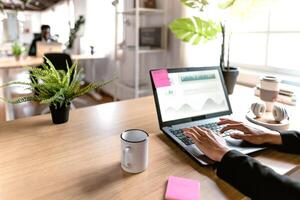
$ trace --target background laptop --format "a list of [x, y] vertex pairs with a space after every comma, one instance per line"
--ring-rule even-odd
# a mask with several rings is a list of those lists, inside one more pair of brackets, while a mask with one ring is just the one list
[[[220, 67], [202, 67], [196, 68], [184, 68], [156, 69], [150, 70], [150, 74], [156, 107], [160, 129], [178, 144], [186, 152], [200, 163], [204, 165], [212, 164], [214, 162], [207, 158], [196, 146], [191, 139], [184, 136], [182, 130], [184, 128], [195, 126], [200, 126], [208, 128], [215, 132], [219, 132], [223, 126], [218, 126], [217, 123], [220, 117], [232, 114], [231, 108], [223, 78], [221, 74]], [[234, 139], [228, 136], [229, 132], [222, 134], [231, 149], [234, 149], [246, 154], [258, 151], [263, 149], [263, 147], [255, 146], [243, 141]]]
[[62, 44], [57, 42], [53, 42], [49, 43], [45, 42], [37, 42], [37, 57], [42, 57], [47, 53], [62, 53], [63, 49], [62, 51]]

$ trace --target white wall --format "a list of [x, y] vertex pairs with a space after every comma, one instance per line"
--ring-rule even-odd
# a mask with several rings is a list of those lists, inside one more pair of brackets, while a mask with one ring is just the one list
[[74, 5], [75, 17], [77, 18], [81, 15], [82, 15], [86, 16], [87, 8], [87, 2], [86, 0], [82, 1], [84, 0], [73, 0]]
[[[81, 1], [83, 0], [73, 0], [74, 8], [75, 22], [81, 15], [85, 17], [86, 17], [87, 13], [87, 0]], [[77, 53], [81, 53], [81, 45], [84, 41], [81, 39], [84, 34], [85, 27], [85, 23], [81, 28], [82, 29], [78, 32], [77, 37], [74, 42], [74, 44], [72, 52]]]
[[[182, 63], [183, 56], [182, 54], [183, 52], [182, 44], [184, 43], [174, 37], [174, 36], [169, 30], [168, 32], [168, 52], [167, 63], [167, 67], [182, 67], [183, 65], [183, 61]], [[172, 0], [167, 0], [169, 1], [167, 9], [167, 23], [169, 24], [175, 19], [183, 16], [183, 5], [177, 0], [176, 1]]]
[[[114, 15], [114, 7], [112, 6], [110, 1], [88, 0], [84, 1], [80, 0], [73, 0], [74, 4], [74, 8], [76, 19], [81, 15], [85, 16], [86, 22], [84, 26], [81, 30], [75, 42], [74, 48], [73, 52], [84, 53], [89, 53], [89, 46], [83, 46], [90, 43], [90, 45], [94, 44], [96, 42], [100, 51], [96, 48], [96, 54], [100, 54], [104, 57], [100, 59], [80, 61], [78, 65], [85, 68], [85, 80], [89, 82], [96, 81], [101, 81], [110, 80], [116, 73], [116, 67], [115, 62], [109, 54], [109, 53], [113, 53], [114, 47], [114, 24], [115, 20]], [[114, 94], [114, 84], [110, 84], [104, 87], [104, 91], [112, 95]], [[101, 10], [104, 6], [110, 6], [105, 10]], [[94, 38], [99, 39], [93, 43], [91, 43]], [[107, 23], [111, 24], [108, 26], [105, 24]], [[103, 49], [100, 47], [103, 46]]]
[[[63, 1], [60, 3], [56, 4], [52, 7], [46, 10], [41, 12], [19, 11], [5, 11], [5, 13], [8, 13], [8, 19], [4, 19], [0, 24], [0, 26], [5, 25], [3, 29], [0, 28], [1, 35], [0, 40], [1, 43], [6, 42], [19, 41], [19, 43], [25, 44], [29, 45], [33, 38], [33, 33], [40, 33], [40, 28], [42, 24], [49, 24], [51, 27], [51, 35], [60, 34], [60, 42], [64, 43], [68, 40], [69, 32], [69, 22], [74, 20], [72, 9], [73, 8], [68, 6], [68, 1]], [[8, 34], [4, 33], [7, 32]]]
[[70, 24], [74, 23], [74, 13], [72, 5], [72, 1], [63, 1], [59, 3], [50, 8], [45, 11], [41, 12], [41, 25], [43, 24], [47, 24], [51, 26], [51, 34], [54, 35], [58, 33], [59, 37], [58, 41], [64, 44], [68, 41], [70, 26]]
[[[141, 58], [145, 64], [141, 70], [142, 73], [141, 80], [149, 81], [148, 71], [150, 67], [178, 67], [182, 66], [180, 60], [181, 45], [182, 43], [178, 40], [168, 31], [168, 50], [165, 55], [166, 59], [161, 56], [163, 55], [153, 55], [146, 58]], [[86, 81], [95, 81], [108, 80], [117, 74], [116, 63], [112, 58], [112, 54], [108, 54], [105, 58], [97, 60], [83, 61], [78, 64], [86, 68]], [[53, 17], [55, 10], [62, 14], [57, 7], [61, 4], [57, 4], [54, 8], [48, 10], [42, 13], [32, 13], [31, 22], [31, 33], [40, 31], [40, 25], [44, 23], [52, 25], [52, 34], [55, 34], [62, 29], [67, 33], [69, 29], [68, 25], [62, 26], [68, 21], [64, 19], [60, 22], [54, 19], [59, 16]], [[99, 37], [110, 39], [109, 45], [106, 44], [106, 49], [109, 48], [114, 49], [114, 24], [115, 20], [114, 15], [114, 9], [111, 5], [110, 17], [103, 17], [100, 6], [99, 11], [99, 17], [96, 16], [86, 20], [91, 20], [86, 24], [94, 24], [95, 27], [100, 28]], [[182, 6], [179, 1], [169, 0], [165, 0], [168, 1], [166, 15], [167, 21], [169, 24], [172, 20], [181, 16], [181, 12]], [[92, 2], [96, 0], [81, 1], [83, 0], [74, 0], [74, 14], [77, 18], [81, 15], [87, 16], [88, 1]], [[113, 83], [105, 87], [106, 91], [112, 94], [114, 93], [114, 88]], [[132, 73], [132, 74], [128, 81], [133, 81], [133, 71], [128, 70], [123, 73]], [[79, 37], [84, 35], [85, 31], [79, 34]], [[104, 22], [110, 23], [110, 26], [106, 26]], [[104, 32], [109, 32], [109, 35], [101, 34]], [[74, 46], [79, 45], [78, 39]], [[152, 23], [152, 21], [144, 23]], [[93, 31], [91, 28], [89, 31]]]
[[28, 48], [33, 38], [33, 33], [37, 30], [35, 29], [36, 27], [39, 33], [40, 26], [40, 22], [39, 21], [40, 17], [40, 13], [38, 12], [30, 12], [18, 11], [20, 12], [12, 11], [4, 11], [4, 14], [0, 12], [0, 55], [2, 51], [3, 56], [7, 55], [4, 52], [10, 53], [11, 51], [11, 44], [16, 41], [20, 43], [21, 44], [23, 44]]
[[[154, 55], [141, 56], [142, 63], [140, 71], [141, 73], [140, 82], [149, 82], [148, 70], [153, 67], [182, 67], [181, 57], [182, 58], [181, 52], [182, 50], [181, 46], [182, 42], [175, 38], [172, 33], [168, 32], [168, 51], [164, 54], [152, 54]], [[107, 80], [111, 79], [115, 75], [117, 75], [116, 62], [109, 57], [96, 61], [87, 61], [79, 63], [86, 66], [86, 81]], [[134, 58], [132, 54], [128, 53], [123, 59], [127, 61], [122, 62], [120, 67], [124, 69], [123, 72], [121, 69], [121, 74], [119, 78], [128, 85], [133, 85], [134, 79], [134, 67], [133, 60]], [[168, 24], [175, 19], [182, 16], [182, 9], [183, 7], [179, 1], [169, 0], [165, 0], [168, 1], [166, 11], [166, 20]], [[114, 94], [115, 90], [114, 85], [110, 84], [103, 89], [110, 94]], [[150, 21], [154, 18], [151, 18], [149, 23], [149, 20], [144, 22], [148, 25], [155, 23]], [[105, 19], [114, 24], [114, 17], [109, 19]], [[101, 24], [98, 25], [101, 26]]]
[[19, 12], [19, 16], [20, 34], [19, 39], [20, 43], [29, 45], [33, 39], [34, 36], [32, 35], [35, 33], [40, 33], [41, 17], [41, 13], [39, 12]]
[[[4, 33], [3, 32], [3, 23], [4, 22], [0, 21], [0, 34], [2, 37]], [[0, 38], [0, 43], [4, 42], [3, 41], [3, 37]]]

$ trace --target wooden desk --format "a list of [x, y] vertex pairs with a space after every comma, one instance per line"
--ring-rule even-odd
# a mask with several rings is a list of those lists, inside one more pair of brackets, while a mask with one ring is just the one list
[[[0, 123], [0, 199], [20, 199], [24, 200], [33, 199], [73, 199], [96, 199], [147, 199], [152, 200], [163, 199], [165, 191], [167, 178], [171, 175], [199, 180], [201, 184], [201, 199], [207, 200], [211, 199], [216, 200], [229, 199], [233, 200], [245, 198], [242, 194], [217, 177], [211, 168], [201, 167], [182, 151], [168, 138], [159, 130], [153, 98], [153, 96], [134, 100], [112, 103], [71, 111], [69, 123], [59, 125], [53, 125], [49, 115], [45, 115]], [[150, 134], [149, 167], [145, 172], [138, 174], [128, 174], [120, 169], [120, 132], [130, 128], [137, 128], [146, 130]], [[256, 154], [256, 158], [281, 173], [285, 173], [300, 163], [300, 156], [282, 153], [271, 150], [267, 150]], [[251, 97], [250, 90], [239, 86], [235, 92], [247, 92], [247, 97]], [[234, 109], [244, 107], [246, 102], [241, 101], [239, 105], [234, 105]], [[234, 101], [243, 100], [240, 95], [230, 97]]]
[[[32, 66], [32, 67], [40, 65], [43, 63], [43, 58], [41, 57], [27, 56], [28, 57], [23, 57], [18, 61], [13, 57], [8, 57], [0, 58], [0, 70], [2, 70], [2, 83], [6, 83], [10, 81], [9, 75], [9, 71], [10, 69], [21, 68], [27, 66]], [[103, 57], [96, 55], [71, 55], [72, 60], [78, 60], [78, 61], [82, 60], [93, 59], [99, 59]], [[14, 119], [14, 115], [12, 105], [7, 103], [5, 103], [6, 119], [7, 121], [12, 120]], [[4, 89], [3, 91], [3, 95], [0, 95], [8, 99], [12, 99], [8, 89]]]
[[[20, 68], [26, 66], [35, 66], [40, 65], [43, 63], [43, 59], [42, 57], [26, 56], [28, 57], [23, 57], [18, 61], [14, 58], [16, 57], [6, 57], [0, 58], [0, 69], [5, 69], [10, 68], [8, 69], [16, 68]], [[71, 58], [74, 60], [79, 60], [94, 59], [98, 59], [103, 57], [96, 55], [82, 55], [78, 54], [80, 55], [71, 55]]]
[[43, 58], [38, 57], [34, 57], [28, 56], [29, 57], [22, 58], [18, 61], [14, 58], [16, 57], [8, 57], [0, 58], [0, 69], [15, 68], [20, 68], [26, 66], [36, 66], [41, 64], [42, 62], [43, 64]]

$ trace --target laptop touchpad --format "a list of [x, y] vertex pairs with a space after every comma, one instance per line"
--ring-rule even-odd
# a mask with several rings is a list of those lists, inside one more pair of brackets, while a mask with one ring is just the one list
[[229, 136], [228, 136], [226, 137], [225, 138], [226, 142], [228, 146], [237, 147], [253, 147], [254, 145], [245, 141], [239, 139], [235, 139]]
[[212, 164], [215, 162], [213, 161], [204, 155], [195, 144], [192, 145], [188, 146], [188, 148], [187, 148], [189, 152], [193, 154], [193, 156], [195, 156], [203, 165]]
[[188, 148], [188, 151], [192, 153], [195, 157], [199, 157], [203, 155], [204, 155], [194, 143], [192, 146], [191, 144]]

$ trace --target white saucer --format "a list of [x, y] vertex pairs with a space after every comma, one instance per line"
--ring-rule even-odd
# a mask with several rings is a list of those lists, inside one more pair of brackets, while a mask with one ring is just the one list
[[289, 120], [287, 119], [280, 122], [278, 122], [274, 120], [272, 112], [267, 112], [261, 117], [256, 117], [250, 110], [246, 115], [247, 120], [258, 125], [268, 128], [272, 130], [279, 131], [287, 130], [289, 127]]

